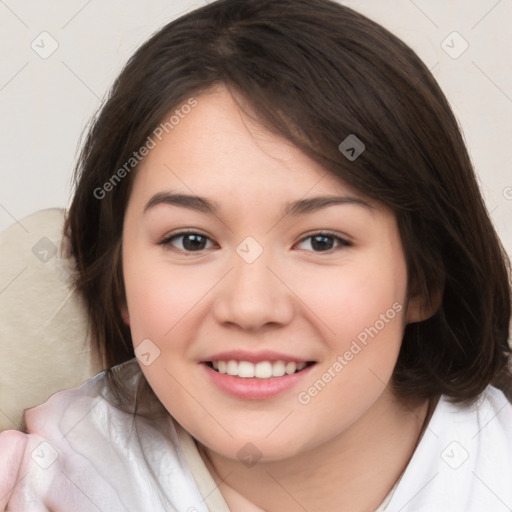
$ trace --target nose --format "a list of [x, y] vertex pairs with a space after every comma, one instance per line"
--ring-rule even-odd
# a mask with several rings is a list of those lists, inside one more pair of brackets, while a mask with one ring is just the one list
[[294, 313], [293, 294], [286, 285], [286, 277], [281, 275], [278, 266], [272, 262], [265, 250], [256, 260], [249, 263], [235, 253], [232, 260], [232, 269], [218, 287], [216, 296], [213, 306], [213, 312], [218, 322], [225, 325], [234, 326], [247, 331], [258, 331], [265, 327], [272, 327], [283, 326], [290, 322]]

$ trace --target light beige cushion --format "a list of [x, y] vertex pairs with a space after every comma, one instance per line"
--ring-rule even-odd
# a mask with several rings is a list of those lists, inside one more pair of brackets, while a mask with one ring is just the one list
[[88, 340], [87, 321], [83, 304], [71, 289], [70, 282], [71, 260], [61, 259], [61, 244], [65, 209], [47, 209], [35, 213], [14, 224], [0, 234], [0, 431], [15, 428], [21, 428], [24, 409], [40, 404], [57, 391], [79, 385], [102, 369], [98, 356], [91, 351]]

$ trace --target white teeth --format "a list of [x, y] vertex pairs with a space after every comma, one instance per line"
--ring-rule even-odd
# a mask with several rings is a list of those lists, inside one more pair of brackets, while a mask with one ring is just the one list
[[[244, 361], [242, 361], [238, 363], [238, 370], [237, 374], [239, 377], [248, 378], [253, 378], [255, 375], [255, 368], [254, 364]], [[257, 371], [255, 376], [259, 377], [261, 376], [257, 374]]]
[[286, 364], [285, 370], [287, 374], [292, 374], [297, 370], [297, 366], [296, 363], [292, 362], [290, 362]]
[[267, 361], [263, 361], [256, 364], [246, 361], [240, 361], [230, 360], [228, 361], [212, 361], [212, 365], [219, 373], [226, 374], [243, 378], [252, 378], [267, 379], [273, 377], [281, 377], [286, 374], [290, 375], [305, 368], [308, 365], [304, 362], [300, 363], [279, 361], [273, 362]]
[[232, 376], [238, 375], [238, 364], [236, 361], [232, 360], [231, 360], [227, 362], [227, 374], [230, 375], [234, 375]]
[[275, 377], [280, 377], [284, 375], [285, 375], [285, 363], [282, 361], [276, 361], [272, 366], [272, 375]]
[[272, 364], [267, 361], [263, 361], [265, 362], [260, 362], [256, 364], [254, 373], [255, 377], [260, 378], [268, 378], [272, 377]]

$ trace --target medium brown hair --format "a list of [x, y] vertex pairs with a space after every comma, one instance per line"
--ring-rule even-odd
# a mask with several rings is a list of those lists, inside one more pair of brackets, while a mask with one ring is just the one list
[[[96, 193], [131, 157], [175, 107], [221, 83], [242, 97], [263, 126], [288, 140], [351, 187], [394, 210], [407, 262], [409, 296], [420, 294], [428, 305], [442, 292], [440, 306], [430, 319], [407, 325], [392, 381], [397, 395], [403, 399], [433, 397], [443, 394], [458, 402], [474, 400], [490, 382], [505, 388], [511, 381], [508, 335], [510, 315], [510, 264], [488, 215], [465, 145], [450, 106], [429, 70], [409, 47], [377, 23], [331, 0], [219, 0], [176, 19], [157, 32], [133, 55], [113, 85], [108, 98], [93, 121], [77, 163], [75, 192], [65, 227], [77, 268], [76, 288], [86, 301], [94, 341], [108, 368], [134, 357], [129, 329], [121, 319], [120, 308], [125, 301], [121, 265], [121, 247], [123, 219], [136, 167], [99, 200]], [[353, 162], [344, 157], [337, 146], [352, 133], [365, 143], [366, 150]]]

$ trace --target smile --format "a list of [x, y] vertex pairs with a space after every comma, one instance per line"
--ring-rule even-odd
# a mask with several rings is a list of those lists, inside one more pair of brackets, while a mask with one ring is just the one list
[[298, 373], [309, 365], [313, 364], [313, 362], [301, 362], [301, 363], [281, 361], [261, 361], [257, 363], [253, 363], [248, 361], [240, 361], [232, 360], [224, 361], [220, 360], [218, 361], [211, 361], [205, 362], [208, 366], [219, 373], [247, 379], [257, 378], [258, 379], [268, 379]]

